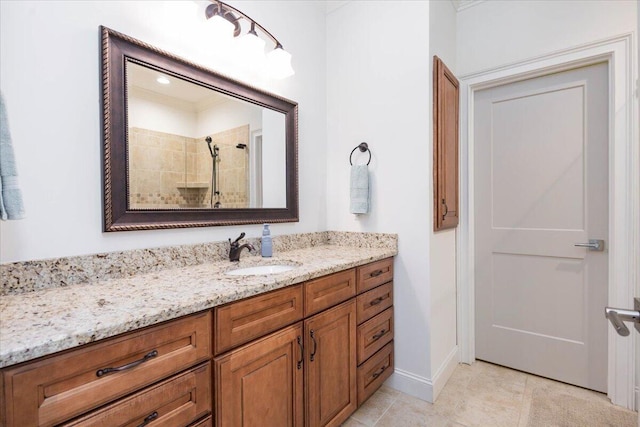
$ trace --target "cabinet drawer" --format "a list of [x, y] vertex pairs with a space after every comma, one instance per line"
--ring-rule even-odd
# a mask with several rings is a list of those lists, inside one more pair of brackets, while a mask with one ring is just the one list
[[375, 354], [358, 368], [357, 376], [358, 390], [358, 407], [371, 396], [393, 372], [394, 362], [393, 341], [384, 346], [380, 351]]
[[[211, 357], [211, 311], [115, 338], [67, 353], [3, 371], [6, 400], [6, 426], [49, 426], [63, 422], [88, 411], [190, 367]], [[113, 372], [107, 368], [118, 368]]]
[[303, 316], [303, 296], [302, 285], [297, 285], [266, 294], [238, 301], [215, 309], [215, 330], [216, 334], [215, 351], [216, 355], [295, 322], [301, 320]]
[[391, 281], [393, 278], [393, 258], [388, 258], [362, 266], [357, 268], [357, 292], [361, 293], [384, 283]]
[[385, 310], [393, 305], [393, 282], [388, 283], [375, 288], [357, 297], [357, 323], [360, 324]]
[[393, 339], [393, 308], [389, 308], [383, 312], [359, 326], [357, 330], [357, 352], [358, 366], [362, 363]]
[[211, 412], [211, 369], [210, 362], [207, 363], [182, 374], [169, 379], [74, 421], [63, 425], [67, 427], [146, 425], [145, 422], [154, 425], [179, 426], [185, 426]]
[[304, 291], [305, 297], [305, 317], [311, 315], [342, 302], [356, 295], [356, 273], [355, 268], [306, 282]]
[[196, 424], [192, 424], [191, 427], [213, 427], [213, 424], [212, 417], [210, 416], [205, 419], [195, 423]]

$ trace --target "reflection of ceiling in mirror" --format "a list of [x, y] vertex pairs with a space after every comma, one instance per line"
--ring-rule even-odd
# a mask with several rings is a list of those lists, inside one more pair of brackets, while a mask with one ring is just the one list
[[[127, 81], [129, 89], [135, 95], [167, 104], [176, 105], [189, 106], [191, 111], [201, 111], [229, 100], [235, 100], [235, 98], [225, 95], [215, 91], [158, 71], [131, 62], [127, 62]], [[169, 80], [169, 84], [162, 84], [157, 82], [158, 77], [165, 76]]]

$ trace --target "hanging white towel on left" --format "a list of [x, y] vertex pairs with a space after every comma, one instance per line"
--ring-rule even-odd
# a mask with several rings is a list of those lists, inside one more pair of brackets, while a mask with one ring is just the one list
[[350, 182], [350, 212], [354, 214], [365, 214], [369, 212], [369, 181], [368, 166], [365, 164], [361, 165], [351, 165]]
[[0, 219], [5, 220], [22, 219], [25, 215], [21, 191], [18, 185], [17, 175], [17, 171], [11, 137], [8, 124], [7, 112], [2, 94], [0, 94]]

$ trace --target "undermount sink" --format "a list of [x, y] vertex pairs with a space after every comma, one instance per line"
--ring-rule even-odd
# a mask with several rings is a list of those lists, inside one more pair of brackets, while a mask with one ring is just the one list
[[235, 269], [225, 272], [226, 275], [240, 276], [249, 275], [264, 275], [277, 274], [289, 271], [297, 267], [296, 266], [283, 264], [284, 265], [264, 265], [249, 267]]

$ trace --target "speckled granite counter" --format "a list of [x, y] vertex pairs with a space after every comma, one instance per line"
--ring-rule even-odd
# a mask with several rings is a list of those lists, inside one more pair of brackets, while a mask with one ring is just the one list
[[[3, 295], [0, 301], [0, 367], [8, 366], [154, 324], [207, 309], [222, 304], [389, 257], [397, 254], [396, 236], [365, 233], [339, 233], [329, 235], [299, 249], [279, 250], [270, 260], [244, 254], [239, 264], [220, 260], [208, 263], [168, 268], [122, 277], [69, 286], [54, 286], [29, 292]], [[231, 269], [264, 264], [287, 264], [297, 265], [292, 271], [271, 275], [247, 276], [230, 276], [223, 273]], [[15, 267], [4, 266], [3, 282], [9, 270], [15, 273]], [[372, 235], [377, 244], [371, 244]]]

